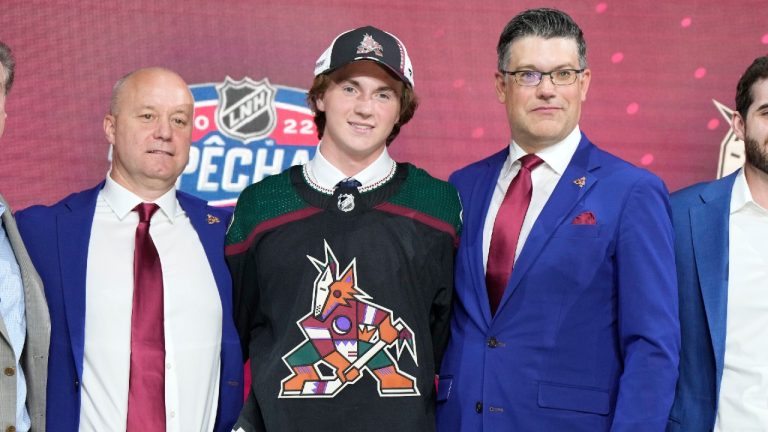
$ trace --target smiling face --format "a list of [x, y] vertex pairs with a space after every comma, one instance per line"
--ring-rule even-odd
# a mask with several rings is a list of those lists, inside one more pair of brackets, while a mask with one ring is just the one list
[[145, 200], [153, 200], [171, 189], [187, 163], [191, 141], [193, 108], [193, 99], [187, 85], [177, 74], [163, 69], [153, 68], [136, 71], [129, 76], [118, 91], [113, 111], [104, 118], [104, 129], [108, 140], [113, 147], [113, 154], [111, 178]]
[[355, 61], [329, 75], [332, 81], [325, 92], [316, 102], [317, 109], [325, 113], [326, 122], [320, 151], [327, 160], [347, 175], [353, 175], [372, 163], [384, 150], [387, 138], [399, 119], [400, 99], [404, 84], [392, 76], [376, 63], [369, 61]]
[[[574, 85], [555, 86], [549, 76], [542, 77], [541, 83], [534, 87], [527, 87], [516, 84], [513, 77], [497, 72], [495, 78], [496, 89], [498, 100], [505, 106], [512, 137], [526, 152], [533, 153], [563, 140], [576, 126], [580, 117], [581, 105], [586, 98], [592, 72], [588, 69], [579, 75]], [[509, 48], [509, 61], [505, 68], [508, 71], [528, 70], [532, 71], [547, 72], [563, 69], [580, 69], [577, 42], [573, 39], [557, 37], [547, 39], [535, 36], [527, 36], [513, 42]]]

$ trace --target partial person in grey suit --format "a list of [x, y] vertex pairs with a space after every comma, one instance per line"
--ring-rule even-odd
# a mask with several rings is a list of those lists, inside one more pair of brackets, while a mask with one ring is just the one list
[[[18, 231], [7, 202], [0, 196], [0, 213], [2, 220], [0, 227], [0, 370], [0, 431], [45, 431], [47, 366], [50, 335], [50, 321], [42, 283], [32, 264]], [[14, 61], [10, 48], [0, 41], [0, 138], [3, 133], [6, 119], [5, 100], [13, 82], [14, 74]]]

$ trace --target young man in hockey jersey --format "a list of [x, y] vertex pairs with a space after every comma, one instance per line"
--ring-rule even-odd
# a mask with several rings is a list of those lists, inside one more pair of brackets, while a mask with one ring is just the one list
[[373, 27], [363, 27], [340, 34], [315, 64], [315, 78], [308, 96], [321, 142], [314, 158], [303, 166], [297, 166], [250, 186], [240, 196], [227, 238], [227, 257], [234, 280], [235, 319], [246, 356], [251, 359], [252, 388], [235, 430], [254, 431], [323, 430], [346, 431], [375, 430], [434, 431], [435, 374], [447, 341], [454, 253], [460, 228], [460, 205], [455, 189], [412, 165], [393, 161], [386, 149], [415, 112], [417, 103], [413, 88], [413, 73], [406, 49], [395, 36]]

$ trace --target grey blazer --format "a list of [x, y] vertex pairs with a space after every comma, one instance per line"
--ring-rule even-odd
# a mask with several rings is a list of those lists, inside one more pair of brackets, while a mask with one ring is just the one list
[[[20, 268], [25, 297], [25, 308], [27, 327], [26, 339], [21, 358], [21, 362], [27, 382], [27, 408], [31, 421], [31, 431], [46, 431], [46, 393], [48, 354], [50, 339], [50, 319], [41, 279], [35, 270], [17, 229], [9, 207], [0, 194], [0, 199], [8, 210], [2, 214], [2, 222]], [[16, 399], [16, 379], [14, 365], [14, 358], [7, 330], [1, 318], [0, 321], [0, 430], [6, 430], [10, 425], [15, 425]]]

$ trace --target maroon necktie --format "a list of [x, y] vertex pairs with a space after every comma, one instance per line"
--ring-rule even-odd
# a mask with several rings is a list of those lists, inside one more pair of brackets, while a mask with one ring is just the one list
[[131, 322], [131, 347], [127, 426], [127, 432], [150, 431], [165, 431], [166, 426], [165, 409], [165, 367], [163, 292], [162, 270], [158, 252], [149, 233], [150, 219], [159, 207], [153, 203], [141, 203], [132, 210], [139, 212], [139, 222], [135, 234], [133, 303]]
[[510, 184], [495, 219], [488, 256], [486, 274], [486, 283], [492, 316], [496, 312], [513, 268], [516, 250], [522, 225], [530, 202], [532, 193], [531, 170], [544, 161], [534, 154], [529, 154], [520, 158], [522, 165], [518, 173]]

